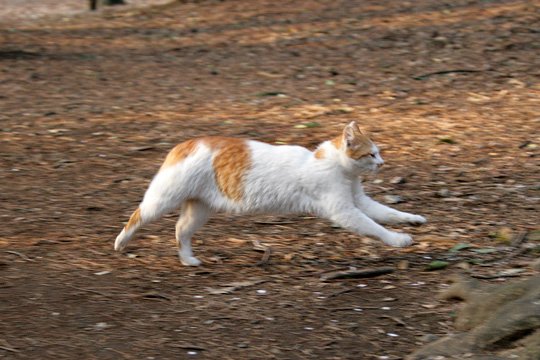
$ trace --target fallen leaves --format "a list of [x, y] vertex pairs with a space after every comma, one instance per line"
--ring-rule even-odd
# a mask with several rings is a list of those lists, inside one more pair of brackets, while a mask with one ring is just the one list
[[[83, 17], [28, 25], [16, 24], [7, 32], [4, 77], [0, 83], [3, 177], [1, 216], [4, 221], [0, 245], [36, 261], [29, 261], [16, 254], [1, 252], [2, 286], [10, 295], [3, 300], [2, 318], [9, 349], [19, 349], [21, 357], [39, 357], [45, 347], [50, 357], [67, 356], [55, 350], [73, 348], [78, 357], [86, 358], [130, 344], [114, 356], [144, 358], [200, 355], [200, 346], [211, 356], [305, 358], [360, 357], [395, 359], [406, 354], [423, 335], [445, 335], [450, 312], [426, 299], [444, 275], [463, 270], [480, 276], [509, 275], [527, 277], [535, 270], [522, 262], [538, 255], [536, 208], [538, 142], [536, 138], [538, 100], [535, 73], [533, 18], [524, 5], [490, 4], [489, 8], [475, 1], [457, 6], [423, 0], [411, 7], [398, 2], [329, 2], [305, 1], [275, 5], [276, 1], [239, 1], [175, 3], [169, 11], [155, 10], [148, 14]], [[112, 255], [111, 243], [128, 210], [137, 204], [160, 162], [159, 152], [186, 138], [208, 135], [236, 136], [313, 148], [320, 142], [339, 134], [343, 124], [355, 119], [371, 132], [386, 161], [376, 183], [367, 181], [368, 192], [380, 198], [390, 194], [406, 200], [392, 205], [401, 210], [428, 215], [429, 223], [421, 227], [391, 226], [394, 230], [410, 233], [416, 242], [410, 248], [394, 249], [318, 220], [285, 216], [265, 224], [260, 217], [216, 216], [194, 237], [194, 250], [208, 261], [197, 271], [179, 266], [173, 239], [176, 214], [146, 228], [127, 256]], [[351, 267], [358, 269], [397, 267], [393, 273], [362, 279], [319, 280], [320, 274]], [[111, 335], [93, 343], [80, 329], [102, 322], [115, 326]], [[511, 228], [510, 244], [487, 236], [505, 227]], [[485, 69], [487, 64], [497, 70], [474, 73], [432, 73], [460, 69]], [[433, 259], [450, 263], [435, 273], [424, 269]], [[55, 310], [58, 303], [66, 304], [59, 317], [40, 316]], [[421, 81], [411, 80], [410, 75], [430, 75]], [[263, 285], [250, 285], [255, 279], [269, 281]], [[196, 337], [198, 346], [181, 342]], [[418, 15], [428, 21], [418, 28]], [[261, 249], [250, 242], [260, 238]], [[77, 290], [63, 284], [79, 284]], [[265, 266], [252, 266], [260, 259]]]
[[221, 285], [221, 287], [217, 288], [213, 288], [209, 287], [205, 289], [211, 294], [216, 295], [230, 294], [239, 290], [266, 282], [268, 280], [258, 279], [253, 279], [255, 280], [250, 280], [233, 282]]
[[450, 263], [446, 261], [437, 260], [430, 262], [425, 269], [429, 271], [438, 270], [440, 270], [446, 268], [449, 264]]

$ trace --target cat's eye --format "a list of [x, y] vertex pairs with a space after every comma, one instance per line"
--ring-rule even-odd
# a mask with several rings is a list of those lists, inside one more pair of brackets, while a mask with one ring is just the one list
[[373, 158], [376, 158], [376, 155], [374, 153], [370, 153], [369, 156]]

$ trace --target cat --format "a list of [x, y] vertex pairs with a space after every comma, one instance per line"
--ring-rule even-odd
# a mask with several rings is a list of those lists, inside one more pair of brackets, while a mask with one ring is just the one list
[[202, 263], [192, 254], [191, 239], [195, 231], [206, 223], [212, 213], [220, 211], [243, 214], [263, 213], [268, 214], [311, 213], [331, 221], [358, 234], [378, 238], [388, 245], [401, 248], [412, 243], [411, 235], [387, 230], [378, 223], [394, 224], [401, 222], [420, 224], [427, 222], [423, 216], [399, 211], [376, 202], [365, 194], [360, 179], [360, 175], [376, 171], [384, 162], [377, 147], [354, 121], [344, 127], [342, 134], [331, 140], [323, 142], [313, 152], [301, 146], [273, 145], [251, 140], [222, 137], [205, 137], [186, 141], [173, 148], [166, 157], [160, 169], [151, 182], [142, 201], [116, 239], [113, 247], [118, 251], [123, 250], [140, 227], [180, 208], [181, 214], [176, 225], [176, 238], [179, 248], [179, 257], [183, 265], [197, 266]]

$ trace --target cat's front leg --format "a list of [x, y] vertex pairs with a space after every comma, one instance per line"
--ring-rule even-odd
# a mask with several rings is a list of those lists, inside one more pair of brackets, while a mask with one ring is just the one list
[[369, 217], [378, 223], [387, 224], [408, 223], [416, 225], [424, 224], [427, 220], [423, 216], [400, 211], [397, 210], [382, 204], [372, 199], [364, 193], [361, 184], [356, 183], [355, 186], [355, 205], [364, 213]]
[[352, 207], [347, 209], [343, 209], [329, 216], [330, 220], [334, 221], [341, 226], [355, 232], [358, 234], [378, 238], [388, 245], [395, 247], [404, 247], [409, 245], [412, 243], [412, 239], [410, 235], [403, 233], [399, 233], [388, 230], [374, 221], [356, 207]]
[[357, 204], [360, 210], [378, 223], [387, 224], [408, 223], [416, 225], [424, 224], [427, 221], [426, 218], [420, 215], [404, 212], [391, 208], [376, 201], [365, 195], [359, 197]]

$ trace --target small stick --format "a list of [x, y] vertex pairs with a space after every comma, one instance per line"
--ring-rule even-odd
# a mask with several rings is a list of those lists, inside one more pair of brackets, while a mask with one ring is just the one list
[[453, 70], [450, 70], [438, 71], [425, 74], [416, 76], [413, 77], [414, 80], [423, 80], [429, 77], [436, 75], [444, 75], [454, 73], [475, 73], [482, 72], [481, 70], [463, 69], [457, 69]]
[[331, 312], [342, 311], [348, 311], [358, 309], [366, 310], [364, 309], [371, 310], [376, 310], [380, 309], [379, 307], [369, 306], [359, 306], [355, 307], [340, 307], [327, 309], [331, 311]]
[[0, 339], [0, 342], [4, 345], [0, 345], [0, 349], [2, 349], [11, 352], [19, 353], [20, 351], [12, 347], [6, 340], [2, 339]]
[[519, 233], [512, 239], [511, 244], [514, 248], [522, 244], [520, 243], [523, 243], [526, 237], [527, 233], [526, 231], [523, 231]]
[[35, 262], [35, 260], [30, 258], [24, 254], [21, 253], [16, 251], [8, 251], [10, 250], [4, 252], [8, 253], [13, 254], [18, 256], [25, 260], [25, 261], [34, 262]]
[[258, 266], [263, 266], [267, 264], [270, 258], [272, 252], [270, 247], [267, 247], [265, 251], [261, 260], [255, 265]]
[[490, 280], [489, 279], [505, 278], [512, 277], [519, 277], [523, 275], [525, 275], [521, 273], [517, 273], [513, 274], [499, 274], [489, 275], [473, 274], [469, 275], [474, 278]]
[[259, 240], [252, 240], [253, 248], [256, 251], [264, 251], [264, 253], [262, 259], [257, 264], [256, 262], [256, 266], [263, 266], [267, 264], [270, 258], [271, 254], [271, 247], [261, 244]]
[[64, 285], [66, 286], [80, 291], [88, 292], [99, 295], [105, 297], [109, 298], [113, 298], [113, 296], [106, 294], [96, 290], [84, 288], [77, 287], [69, 284]]
[[325, 281], [336, 279], [353, 278], [363, 278], [374, 277], [387, 274], [394, 272], [394, 268], [388, 267], [382, 267], [380, 268], [365, 269], [359, 270], [354, 270], [338, 271], [325, 274], [321, 275], [320, 280]]
[[20, 352], [20, 351], [16, 349], [3, 346], [0, 345], [0, 349], [8, 351], [17, 353]]
[[344, 289], [333, 293], [329, 295], [328, 294], [328, 298], [336, 297], [337, 296], [354, 291], [357, 288], [347, 288], [349, 289]]
[[404, 321], [396, 317], [391, 316], [387, 315], [380, 315], [379, 318], [386, 318], [394, 321], [398, 324], [406, 327], [407, 325]]
[[254, 221], [255, 224], [266, 225], [276, 225], [289, 224], [293, 224], [296, 222], [292, 221]]

